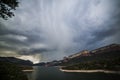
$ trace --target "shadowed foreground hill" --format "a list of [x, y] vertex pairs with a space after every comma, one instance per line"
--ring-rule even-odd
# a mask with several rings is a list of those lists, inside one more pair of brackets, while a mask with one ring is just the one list
[[32, 62], [28, 60], [24, 60], [13, 57], [0, 57], [0, 61], [4, 62], [8, 62], [21, 65], [25, 65], [32, 66], [34, 64]]
[[0, 80], [28, 80], [27, 77], [17, 65], [12, 63], [6, 62], [4, 62], [0, 61]]

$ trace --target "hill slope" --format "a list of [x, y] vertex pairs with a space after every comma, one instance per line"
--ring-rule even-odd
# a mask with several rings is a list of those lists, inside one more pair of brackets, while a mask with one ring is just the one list
[[104, 69], [113, 70], [111, 69], [116, 70], [120, 70], [120, 45], [118, 44], [113, 44], [111, 45], [106, 46], [90, 51], [86, 51], [88, 52], [83, 53], [84, 51], [81, 52], [76, 54], [72, 55], [72, 58], [71, 55], [65, 58], [61, 64], [61, 66], [67, 66], [63, 68], [68, 69]]

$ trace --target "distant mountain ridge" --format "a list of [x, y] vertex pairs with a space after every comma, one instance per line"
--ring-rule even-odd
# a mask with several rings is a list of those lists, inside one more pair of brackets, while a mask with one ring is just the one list
[[111, 45], [104, 46], [90, 51], [86, 50], [81, 51], [77, 53], [73, 54], [63, 58], [62, 60], [57, 60], [59, 61], [55, 60], [51, 62], [45, 62], [47, 63], [43, 62], [39, 63], [33, 65], [38, 66], [56, 66], [63, 65], [61, 66], [75, 64], [80, 63], [94, 61], [98, 61], [98, 62], [102, 60], [108, 60], [118, 58], [120, 58], [120, 44], [109, 44]]
[[120, 50], [120, 44], [111, 44], [109, 45], [95, 49], [90, 51], [86, 50], [81, 51], [75, 54], [69, 56], [66, 58], [73, 58], [81, 56], [91, 56], [95, 54], [98, 54], [112, 51], [116, 51]]
[[55, 66], [64, 65], [68, 65], [80, 63], [92, 61], [98, 61], [98, 62], [102, 60], [107, 60], [114, 59], [120, 57], [120, 44], [109, 44], [111, 45], [104, 46], [90, 51], [86, 50], [81, 51], [77, 53], [73, 54], [63, 58], [63, 59], [58, 61], [56, 60], [55, 60], [51, 62], [44, 63], [44, 62], [36, 64], [34, 65], [41, 66], [46, 66], [44, 65], [51, 66]]

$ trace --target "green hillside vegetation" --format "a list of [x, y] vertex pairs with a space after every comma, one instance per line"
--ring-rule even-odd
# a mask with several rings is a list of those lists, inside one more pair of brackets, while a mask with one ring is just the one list
[[21, 68], [17, 65], [12, 63], [4, 62], [0, 61], [0, 80], [28, 80], [26, 75], [22, 72]]
[[120, 71], [120, 57], [117, 58], [111, 59], [106, 60], [108, 59], [104, 60], [98, 61], [96, 61], [81, 62], [81, 63], [71, 65], [64, 67], [63, 68], [63, 69], [72, 70], [95, 70], [99, 69], [106, 70], [111, 70]]

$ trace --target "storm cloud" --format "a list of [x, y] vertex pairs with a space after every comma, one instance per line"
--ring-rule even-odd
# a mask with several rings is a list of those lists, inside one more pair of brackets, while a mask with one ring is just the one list
[[[92, 49], [114, 43], [120, 44], [120, 37], [119, 39], [120, 31], [120, 9], [119, 11], [120, 5], [120, 1], [118, 0], [34, 0], [36, 1], [30, 0], [20, 0], [20, 2], [19, 6], [15, 12], [15, 17], [12, 18], [8, 20], [4, 20], [0, 19], [0, 49], [2, 50], [1, 54], [3, 55], [3, 52], [9, 50], [7, 51], [12, 51], [18, 55], [24, 56], [26, 55], [31, 56], [40, 54], [40, 59], [41, 61], [45, 61], [57, 59], [61, 59], [63, 57], [80, 51], [84, 49], [92, 50]], [[7, 52], [6, 57], [8, 54]], [[9, 55], [11, 54], [10, 52]]]

